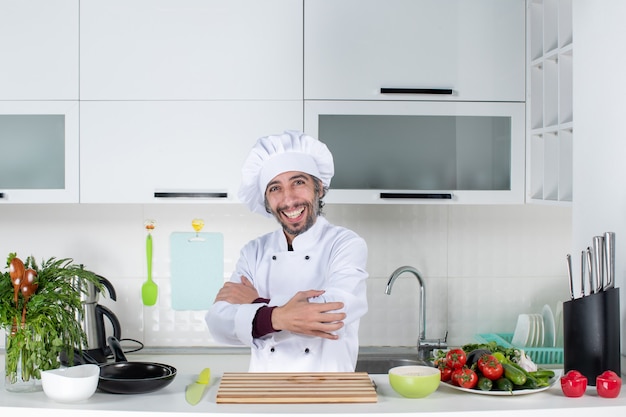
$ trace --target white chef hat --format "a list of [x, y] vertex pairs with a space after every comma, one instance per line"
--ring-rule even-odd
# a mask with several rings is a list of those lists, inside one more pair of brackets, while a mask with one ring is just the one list
[[320, 179], [325, 187], [329, 187], [334, 171], [333, 157], [326, 145], [318, 140], [299, 131], [287, 130], [283, 134], [261, 137], [253, 147], [242, 168], [242, 182], [239, 192], [239, 199], [249, 207], [251, 211], [271, 217], [265, 208], [264, 197], [267, 184], [275, 177], [283, 172], [294, 171], [304, 172]]

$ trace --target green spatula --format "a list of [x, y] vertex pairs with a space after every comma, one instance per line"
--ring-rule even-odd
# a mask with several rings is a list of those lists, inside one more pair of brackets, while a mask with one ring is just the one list
[[200, 373], [196, 382], [191, 384], [186, 387], [185, 397], [187, 402], [192, 405], [198, 404], [202, 398], [210, 380], [210, 368], [205, 368]]
[[147, 279], [142, 286], [142, 300], [144, 305], [151, 306], [155, 304], [158, 296], [158, 286], [152, 279], [152, 237], [150, 231], [154, 229], [155, 227], [154, 221], [146, 222], [146, 230], [148, 230], [148, 234], [146, 240], [147, 271]]

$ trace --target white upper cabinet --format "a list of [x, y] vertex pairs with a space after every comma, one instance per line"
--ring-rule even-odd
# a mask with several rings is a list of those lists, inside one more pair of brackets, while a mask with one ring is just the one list
[[[304, 99], [377, 100], [443, 100], [466, 101], [525, 101], [525, 0], [306, 0], [305, 5], [304, 46], [305, 56]], [[381, 93], [382, 89], [393, 89], [387, 93]]]
[[0, 165], [0, 204], [23, 203], [79, 203], [79, 108], [78, 101], [26, 101], [0, 101], [0, 154], [2, 158]]
[[237, 192], [240, 184], [243, 161], [258, 137], [282, 132], [286, 129], [302, 129], [302, 102], [296, 101], [128, 101], [84, 101], [80, 103], [81, 165], [81, 203], [116, 203], [237, 202]]
[[524, 202], [524, 103], [427, 101], [370, 101], [310, 100], [305, 103], [305, 130], [326, 144], [334, 155], [335, 171], [326, 203], [392, 204], [520, 204]]
[[78, 61], [79, 29], [78, 0], [0, 0], [0, 100], [78, 100]]
[[527, 202], [555, 204], [569, 206], [573, 199], [573, 159], [574, 137], [573, 102], [573, 58], [574, 54], [573, 39], [572, 0], [528, 0], [528, 11], [527, 134]]
[[81, 100], [198, 100], [213, 99], [246, 100], [251, 99], [274, 100], [302, 100], [302, 24], [302, 2], [290, 0], [92, 0], [81, 2], [80, 87]]

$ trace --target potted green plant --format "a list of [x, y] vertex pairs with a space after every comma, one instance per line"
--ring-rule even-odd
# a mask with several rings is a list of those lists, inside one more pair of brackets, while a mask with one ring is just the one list
[[26, 391], [34, 389], [42, 371], [61, 367], [59, 356], [64, 351], [70, 359], [86, 342], [86, 336], [82, 328], [80, 318], [82, 313], [81, 296], [87, 280], [101, 289], [101, 285], [96, 274], [76, 264], [70, 258], [60, 259], [52, 258], [42, 261], [40, 266], [31, 255], [23, 262], [12, 252], [7, 259], [7, 271], [0, 276], [0, 325], [6, 332], [5, 355], [5, 378], [7, 391]]

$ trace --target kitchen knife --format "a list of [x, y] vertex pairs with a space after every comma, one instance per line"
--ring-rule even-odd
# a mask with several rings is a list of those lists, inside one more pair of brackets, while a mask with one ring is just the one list
[[580, 280], [581, 288], [581, 292], [580, 296], [583, 297], [586, 295], [585, 286], [585, 277], [587, 274], [586, 269], [586, 252], [582, 250], [581, 255], [581, 282]]
[[603, 289], [604, 281], [604, 269], [603, 264], [604, 256], [603, 252], [604, 246], [604, 236], [593, 236], [593, 248], [595, 276], [595, 281], [594, 292], [599, 292]]
[[567, 271], [568, 275], [569, 287], [571, 298], [571, 299], [575, 299], [573, 284], [573, 279], [572, 264], [571, 255], [567, 254], [566, 258], [567, 264]]
[[604, 237], [604, 247], [605, 267], [606, 279], [603, 285], [603, 289], [605, 290], [613, 288], [614, 284], [615, 274], [615, 232], [605, 232]]
[[191, 384], [186, 387], [185, 396], [186, 401], [191, 405], [195, 405], [199, 403], [203, 396], [206, 389], [209, 385], [210, 377], [210, 368], [205, 368], [200, 373], [196, 382]]
[[596, 293], [596, 288], [594, 280], [594, 272], [592, 258], [592, 249], [589, 247], [587, 247], [586, 252], [586, 268], [587, 266], [586, 272], [588, 277], [589, 291], [589, 295]]

